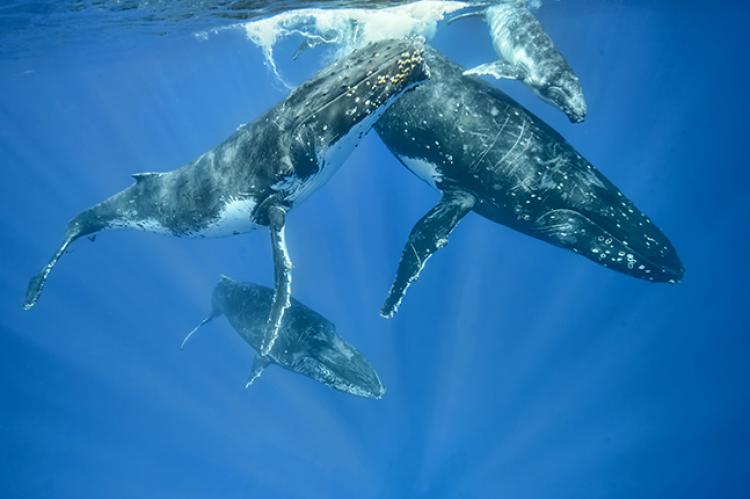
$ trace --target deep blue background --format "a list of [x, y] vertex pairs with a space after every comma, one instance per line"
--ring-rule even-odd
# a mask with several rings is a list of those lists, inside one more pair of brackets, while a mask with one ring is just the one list
[[[130, 184], [129, 172], [175, 169], [213, 146], [285, 95], [263, 66], [260, 51], [235, 31], [202, 42], [187, 35], [108, 38], [98, 46], [51, 42], [46, 54], [0, 62], [0, 496], [12, 498], [276, 497], [377, 498], [627, 498], [748, 497], [750, 489], [749, 297], [750, 247], [748, 191], [747, 10], [739, 0], [715, 7], [703, 2], [618, 3], [568, 0], [548, 3], [537, 13], [583, 81], [589, 108], [588, 121], [575, 126], [516, 82], [497, 83], [552, 125], [654, 219], [676, 245], [688, 272], [679, 286], [653, 285], [605, 270], [584, 259], [470, 215], [454, 233], [449, 246], [433, 258], [396, 318], [386, 322], [377, 315], [411, 225], [433, 205], [438, 195], [400, 166], [373, 133], [331, 182], [290, 215], [287, 234], [295, 266], [294, 296], [326, 316], [373, 362], [389, 391], [382, 401], [356, 399], [272, 366], [249, 392], [241, 389], [250, 367], [251, 351], [223, 320], [208, 327], [182, 352], [178, 347], [183, 335], [208, 312], [210, 291], [221, 274], [270, 285], [272, 270], [267, 231], [219, 240], [183, 240], [132, 232], [103, 232], [94, 245], [83, 239], [59, 264], [39, 305], [30, 313], [20, 309], [28, 278], [47, 260], [72, 215]], [[467, 67], [494, 58], [486, 29], [477, 19], [443, 27], [434, 45]], [[287, 73], [301, 79], [314, 61], [310, 54], [299, 64], [284, 63]]]

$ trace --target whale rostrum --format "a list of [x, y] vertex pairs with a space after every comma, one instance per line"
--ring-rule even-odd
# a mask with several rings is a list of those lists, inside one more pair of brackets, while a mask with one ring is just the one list
[[684, 269], [675, 249], [663, 233], [616, 187], [550, 127], [499, 90], [474, 77], [464, 76], [462, 69], [429, 47], [424, 56], [431, 70], [432, 80], [400, 100], [388, 110], [374, 128], [387, 146], [406, 167], [441, 193], [443, 197], [414, 227], [404, 248], [396, 276], [381, 311], [382, 316], [390, 317], [395, 314], [410, 284], [416, 280], [430, 256], [447, 243], [449, 234], [466, 214], [473, 211], [488, 219], [584, 256], [604, 266], [648, 281], [675, 282], [681, 279]]
[[499, 79], [504, 78], [521, 81], [541, 98], [564, 112], [571, 122], [578, 123], [585, 120], [587, 108], [579, 78], [571, 68], [537, 18], [526, 6], [524, 0], [500, 0], [492, 4], [485, 10], [479, 10], [458, 16], [455, 19], [472, 15], [483, 15], [489, 27], [495, 51], [500, 59], [465, 71], [466, 75], [487, 75]]
[[297, 88], [284, 100], [255, 121], [241, 127], [225, 141], [184, 167], [169, 172], [136, 174], [134, 184], [104, 201], [82, 212], [69, 222], [62, 243], [45, 266], [29, 283], [24, 308], [31, 309], [38, 300], [51, 271], [73, 241], [106, 229], [133, 229], [184, 237], [214, 237], [240, 234], [264, 225], [270, 229], [275, 273], [275, 289], [268, 319], [268, 333], [261, 348], [262, 355], [268, 353], [272, 348], [285, 311], [290, 304], [292, 263], [284, 239], [287, 213], [330, 178], [386, 109], [408, 90], [430, 77], [423, 59], [424, 40], [413, 39], [379, 41], [356, 51], [326, 68]]
[[250, 387], [262, 374], [267, 366], [272, 363], [315, 380], [339, 391], [367, 398], [381, 398], [385, 393], [385, 388], [371, 364], [360, 352], [337, 334], [335, 325], [321, 315], [294, 299], [282, 319], [278, 338], [270, 352], [261, 355], [262, 345], [265, 340], [266, 322], [273, 300], [273, 290], [257, 284], [237, 282], [224, 275], [212, 293], [212, 313], [184, 339], [182, 347], [196, 331], [214, 318], [224, 315], [240, 336], [257, 351], [245, 386]]

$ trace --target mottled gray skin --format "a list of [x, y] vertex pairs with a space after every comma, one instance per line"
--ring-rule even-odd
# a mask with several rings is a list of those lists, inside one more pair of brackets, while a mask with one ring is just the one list
[[182, 168], [170, 172], [135, 175], [136, 184], [79, 214], [68, 224], [64, 241], [41, 272], [30, 281], [24, 308], [29, 309], [37, 302], [50, 271], [71, 243], [77, 239], [107, 229], [124, 228], [158, 232], [180, 237], [210, 237], [238, 234], [260, 226], [270, 226], [276, 271], [277, 294], [282, 295], [271, 323], [278, 324], [288, 303], [291, 265], [283, 241], [284, 214], [331, 176], [387, 107], [406, 91], [430, 76], [421, 56], [424, 46], [422, 40], [379, 41], [355, 52], [322, 71], [292, 92], [289, 97], [255, 121], [243, 126], [223, 143]]
[[[276, 344], [267, 356], [268, 360], [284, 368], [311, 378], [340, 391], [364, 397], [381, 398], [385, 393], [385, 389], [370, 362], [358, 351], [337, 335], [335, 325], [295, 299], [284, 315]], [[266, 329], [266, 319], [269, 313], [273, 296], [273, 290], [256, 284], [238, 282], [224, 276], [214, 290], [212, 298], [212, 318], [225, 315], [232, 326], [248, 344], [260, 353]], [[261, 372], [254, 366], [252, 378], [257, 378]]]
[[486, 10], [486, 17], [496, 53], [501, 57], [501, 61], [480, 66], [466, 72], [466, 74], [482, 75], [486, 74], [501, 78], [517, 79], [523, 82], [540, 97], [563, 111], [573, 123], [580, 123], [586, 118], [587, 108], [579, 79], [536, 17], [526, 7], [522, 0], [500, 1]]
[[424, 56], [431, 69], [432, 79], [391, 107], [374, 128], [389, 148], [407, 167], [442, 193], [444, 198], [414, 228], [404, 251], [397, 276], [382, 312], [386, 317], [394, 314], [409, 284], [416, 279], [427, 258], [446, 243], [448, 235], [462, 217], [471, 210], [493, 221], [584, 256], [606, 267], [649, 281], [676, 282], [683, 276], [683, 266], [673, 246], [661, 231], [617, 188], [550, 127], [499, 90], [476, 78], [462, 75], [462, 69], [429, 48]]

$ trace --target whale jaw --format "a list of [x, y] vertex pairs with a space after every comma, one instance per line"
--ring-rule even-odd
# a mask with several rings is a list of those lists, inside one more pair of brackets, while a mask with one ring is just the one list
[[635, 277], [653, 282], [677, 283], [682, 279], [685, 271], [675, 249], [663, 233], [646, 218], [631, 225], [620, 224], [619, 227], [609, 219], [570, 209], [554, 209], [537, 218], [534, 235], [553, 244], [569, 249], [603, 266]]
[[298, 358], [289, 368], [294, 371], [309, 377], [340, 391], [363, 397], [379, 399], [383, 397], [386, 391], [374, 368], [363, 355], [334, 333], [325, 342], [307, 349], [307, 354]]

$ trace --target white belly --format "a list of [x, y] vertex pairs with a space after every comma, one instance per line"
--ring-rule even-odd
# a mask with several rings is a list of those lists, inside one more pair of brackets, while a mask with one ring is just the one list
[[421, 158], [410, 158], [406, 156], [399, 156], [400, 159], [408, 169], [431, 186], [439, 191], [437, 183], [442, 180], [442, 174], [440, 173], [435, 165]]
[[396, 100], [396, 96], [392, 96], [388, 101], [351, 128], [348, 132], [337, 141], [318, 154], [317, 160], [319, 167], [318, 173], [305, 179], [300, 179], [293, 176], [288, 177], [272, 186], [274, 190], [285, 194], [285, 199], [294, 204], [304, 201], [307, 197], [326, 183], [334, 175], [372, 127], [392, 103]]
[[243, 198], [245, 199], [232, 199], [224, 206], [218, 218], [206, 227], [195, 233], [190, 235], [190, 237], [222, 237], [244, 233], [257, 228], [258, 226], [251, 217], [254, 209], [257, 204], [254, 199]]
[[137, 230], [176, 236], [196, 238], [210, 238], [221, 237], [245, 233], [258, 227], [251, 217], [256, 204], [254, 199], [233, 199], [225, 204], [218, 217], [210, 222], [207, 226], [184, 233], [175, 233], [171, 228], [164, 226], [158, 219], [136, 219], [130, 220], [126, 217], [111, 224], [110, 229], [122, 229]]

